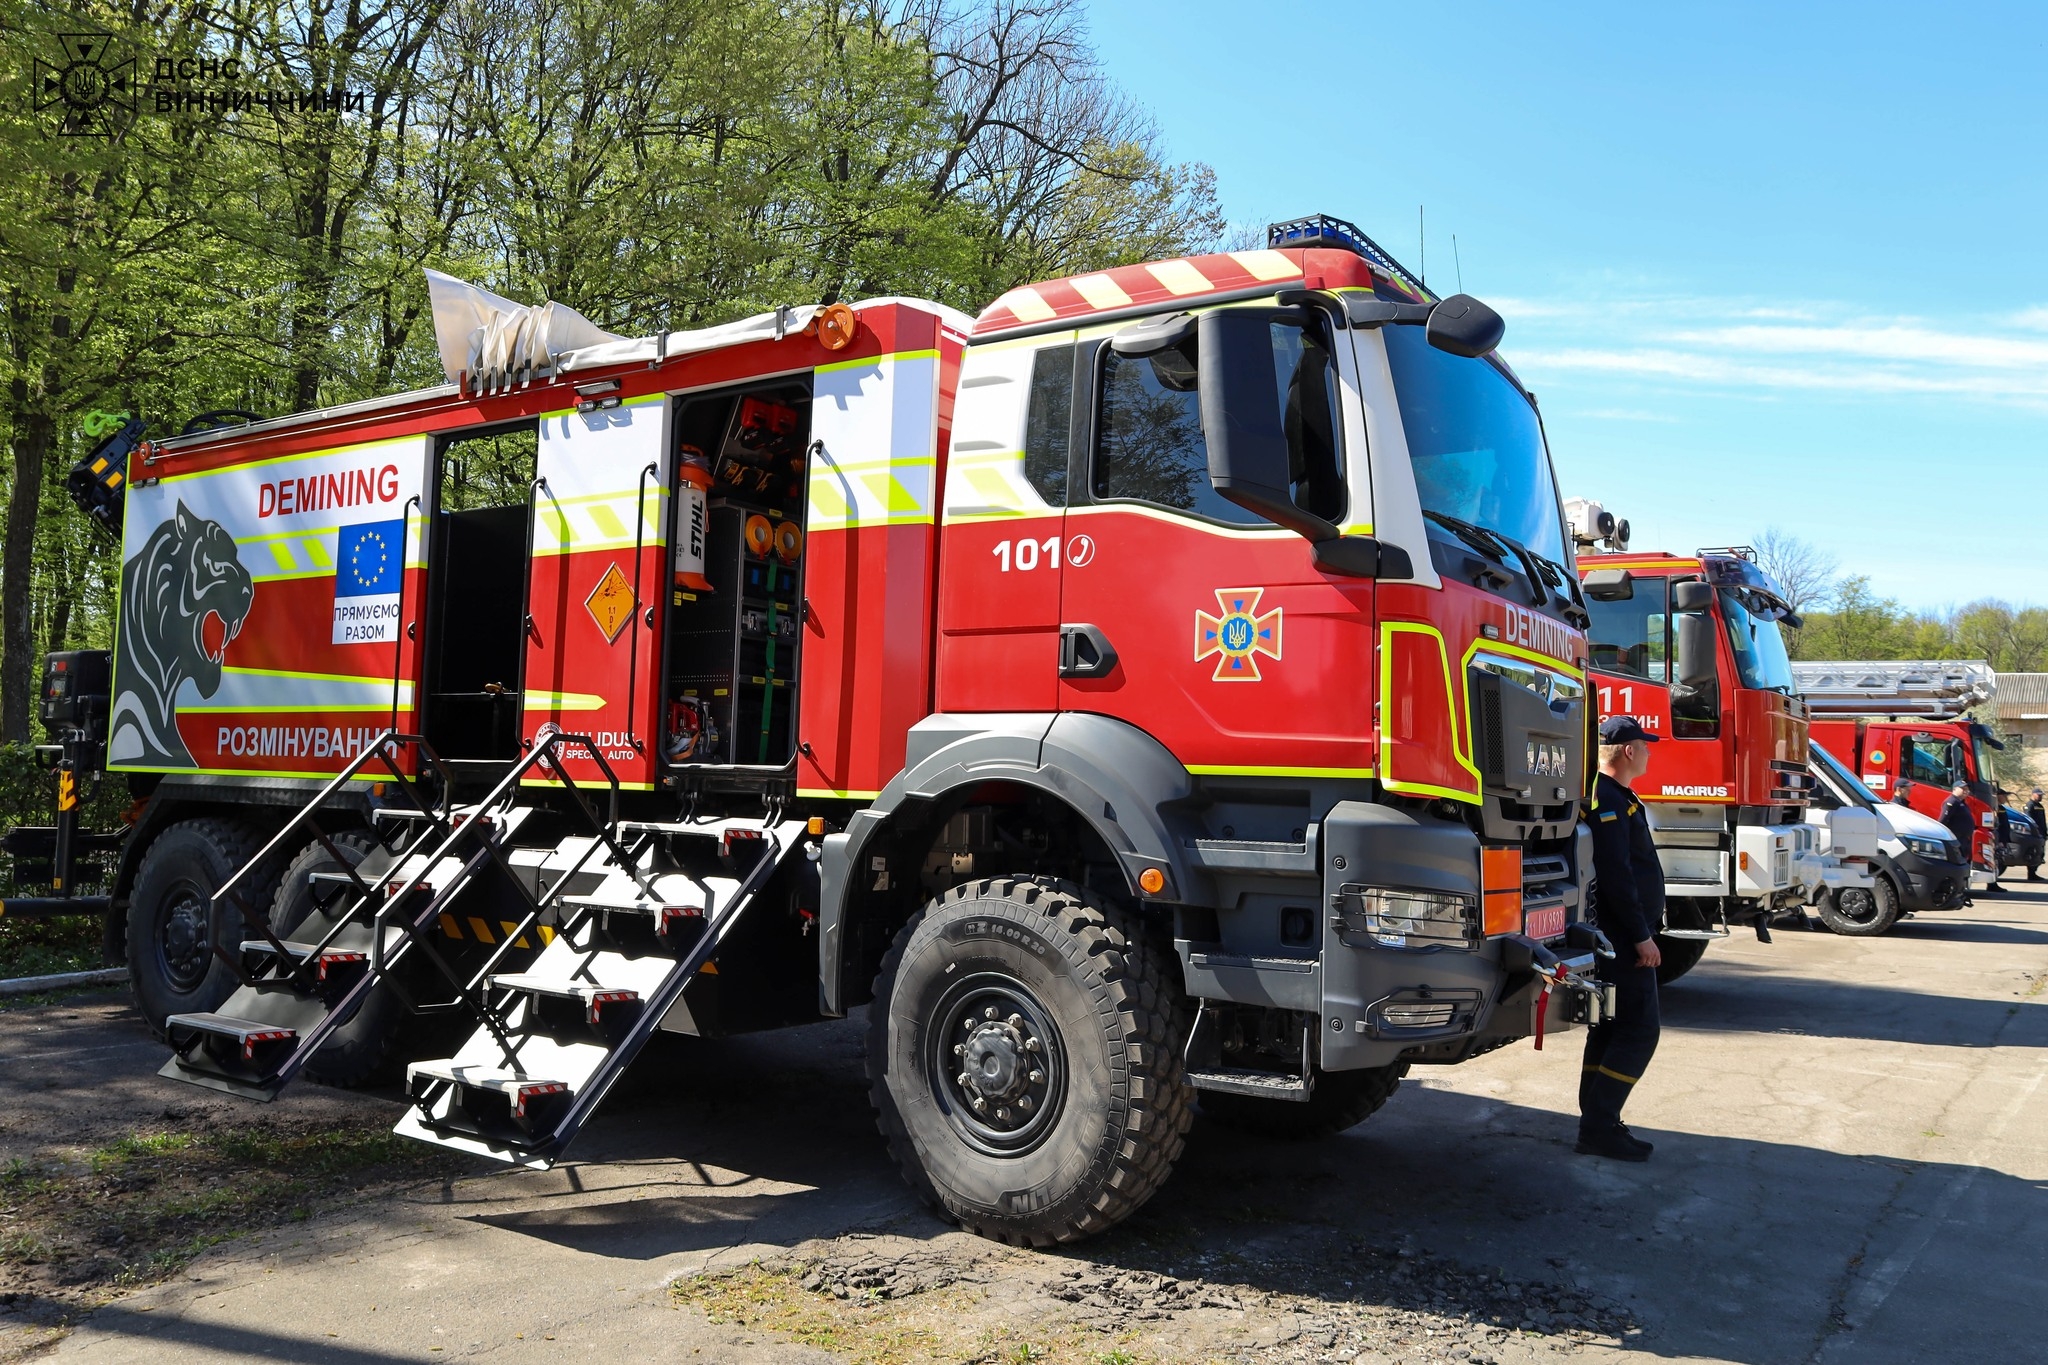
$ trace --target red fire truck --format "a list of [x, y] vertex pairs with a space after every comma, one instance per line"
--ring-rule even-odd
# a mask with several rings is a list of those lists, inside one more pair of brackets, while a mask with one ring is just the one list
[[1268, 248], [1156, 262], [1012, 289], [975, 319], [910, 298], [787, 309], [706, 331], [613, 339], [555, 304], [536, 310], [437, 280], [446, 387], [166, 439], [86, 462], [82, 495], [104, 520], [124, 518], [120, 631], [110, 674], [77, 657], [49, 661], [44, 705], [82, 770], [97, 747], [142, 800], [101, 900], [124, 939], [139, 1003], [172, 1049], [165, 1075], [260, 1099], [301, 1073], [344, 1084], [376, 1073], [415, 1016], [466, 1015], [476, 1031], [453, 1056], [407, 1064], [407, 1135], [521, 1164], [557, 1159], [654, 1030], [713, 1036], [837, 1017], [866, 1004], [872, 1101], [910, 1183], [968, 1227], [1022, 1243], [1065, 1241], [1113, 1225], [1154, 1193], [1178, 1157], [1193, 1107], [1271, 1133], [1334, 1132], [1377, 1110], [1413, 1063], [1451, 1063], [1612, 1009], [1591, 971], [1604, 942], [1585, 919], [1586, 618], [1534, 401], [1494, 351], [1501, 320], [1467, 295], [1438, 300], [1352, 226], [1322, 217], [1275, 226]]
[[1601, 531], [1582, 510], [1600, 508], [1574, 500], [1575, 532], [1594, 551], [1578, 564], [1591, 613], [1593, 683], [1601, 715], [1631, 714], [1660, 741], [1651, 747], [1651, 769], [1635, 786], [1649, 808], [1666, 879], [1667, 917], [1658, 937], [1664, 958], [1659, 979], [1673, 981], [1696, 964], [1711, 940], [1728, 935], [1730, 922], [1748, 921], [1767, 942], [1770, 919], [1781, 911], [1801, 908], [1825, 890], [1870, 887], [1869, 861], [1878, 853], [1875, 819], [1859, 808], [1842, 808], [1807, 822], [1814, 781], [1808, 769], [1808, 713], [1797, 692], [1777, 622], [1791, 616], [1781, 592], [1746, 549], [1704, 550], [1693, 556], [1628, 551], [1624, 537], [1604, 536], [1606, 553], [1597, 552]]
[[2001, 802], [1991, 753], [2004, 747], [1988, 727], [1965, 716], [1969, 709], [1991, 701], [1997, 676], [1986, 661], [1937, 660], [1933, 661], [1803, 661], [1792, 666], [1801, 691], [1812, 709], [1814, 738], [1845, 761], [1875, 793], [1908, 806], [1935, 819], [1958, 782], [1964, 783], [1976, 834], [1969, 856], [1973, 884], [1981, 889], [1996, 881], [1995, 813]]

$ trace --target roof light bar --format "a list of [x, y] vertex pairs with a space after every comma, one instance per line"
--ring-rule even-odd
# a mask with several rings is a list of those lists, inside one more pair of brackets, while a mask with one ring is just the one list
[[1351, 251], [1386, 273], [1420, 288], [1420, 280], [1399, 263], [1395, 258], [1353, 223], [1324, 214], [1316, 214], [1268, 225], [1267, 244], [1269, 249], [1288, 247], [1328, 247]]

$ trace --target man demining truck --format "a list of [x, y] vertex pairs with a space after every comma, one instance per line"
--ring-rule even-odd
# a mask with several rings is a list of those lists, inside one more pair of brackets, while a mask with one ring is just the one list
[[[124, 545], [114, 658], [53, 656], [44, 696], [73, 783], [104, 761], [143, 801], [125, 836], [16, 832], [51, 853], [59, 908], [104, 910], [177, 1079], [264, 1099], [302, 1072], [345, 1085], [376, 1073], [425, 1015], [462, 1014], [475, 1032], [452, 1056], [406, 1064], [409, 1136], [530, 1166], [557, 1160], [654, 1030], [716, 1036], [867, 1012], [869, 1074], [882, 1128], [910, 1183], [970, 1229], [1024, 1244], [1066, 1241], [1113, 1226], [1166, 1180], [1197, 1104], [1220, 1121], [1291, 1136], [1337, 1132], [1374, 1113], [1415, 1063], [1447, 1064], [1607, 1016], [1586, 907], [1587, 617], [1534, 401], [1494, 351], [1503, 323], [1471, 297], [1436, 298], [1354, 227], [1322, 216], [1274, 226], [1265, 249], [1154, 262], [1013, 289], [975, 319], [911, 298], [792, 308], [701, 331], [615, 338], [554, 303], [536, 310], [433, 276], [445, 387], [101, 450], [80, 467], [78, 495]], [[79, 852], [110, 847], [105, 898], [71, 898]]]

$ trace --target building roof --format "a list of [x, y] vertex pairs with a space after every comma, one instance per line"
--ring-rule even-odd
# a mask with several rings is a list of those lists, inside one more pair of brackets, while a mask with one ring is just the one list
[[2048, 673], [2036, 672], [2030, 673], [2002, 672], [1997, 675], [1997, 690], [1994, 697], [1996, 712], [2003, 719], [2015, 719], [2023, 715], [2034, 718], [2048, 719]]

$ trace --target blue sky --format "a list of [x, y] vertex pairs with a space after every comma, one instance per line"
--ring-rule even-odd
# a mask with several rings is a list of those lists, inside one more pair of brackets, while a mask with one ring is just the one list
[[1441, 294], [1464, 288], [1498, 307], [1509, 323], [1503, 351], [1539, 396], [1565, 495], [1593, 496], [1633, 522], [1636, 547], [1682, 550], [1746, 540], [1771, 526], [1805, 538], [1907, 605], [1934, 609], [1987, 596], [2048, 603], [2048, 553], [2039, 530], [2048, 498], [2048, 6], [1544, 6], [1093, 0], [1093, 35], [1115, 80], [1157, 119], [1172, 157], [1210, 163], [1232, 222], [1251, 224], [1317, 210], [1352, 219], [1413, 268], [1418, 264], [1417, 204], [1426, 205], [1428, 281]]

